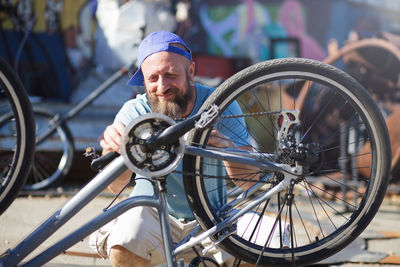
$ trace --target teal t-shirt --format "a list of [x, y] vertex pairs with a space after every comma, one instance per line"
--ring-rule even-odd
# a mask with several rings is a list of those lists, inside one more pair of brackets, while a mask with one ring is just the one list
[[[169, 212], [173, 217], [190, 220], [195, 219], [187, 201], [184, 189], [182, 175], [178, 173], [172, 172], [167, 176], [167, 200]], [[116, 116], [115, 121], [121, 122], [126, 126], [141, 115], [152, 112], [147, 96], [147, 94], [136, 95], [136, 98], [126, 102]], [[231, 123], [235, 123], [235, 127], [229, 127], [229, 118], [225, 124], [225, 126], [218, 130], [233, 141], [238, 146], [243, 146], [248, 144], [248, 135], [243, 118], [237, 118]], [[223, 179], [206, 179], [206, 187], [211, 189], [218, 188], [218, 190], [212, 190], [209, 196], [209, 200], [217, 206], [222, 205], [226, 199], [226, 191]], [[197, 93], [194, 108], [189, 116], [196, 114], [202, 105], [214, 89], [200, 84], [196, 84], [196, 89]], [[130, 196], [147, 195], [153, 195], [153, 188], [150, 182], [146, 179], [139, 179], [144, 177], [136, 176], [136, 184]], [[233, 115], [242, 113], [238, 104], [235, 102], [228, 107], [224, 114]], [[225, 175], [225, 169], [222, 167], [206, 167], [214, 169], [206, 171], [209, 173], [214, 173], [214, 175]], [[182, 171], [182, 162], [175, 170]], [[205, 166], [218, 166], [218, 164], [208, 164]], [[235, 129], [234, 133], [231, 129]]]

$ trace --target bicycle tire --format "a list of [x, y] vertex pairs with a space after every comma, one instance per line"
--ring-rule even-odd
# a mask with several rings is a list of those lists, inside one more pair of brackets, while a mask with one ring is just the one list
[[[39, 144], [36, 144], [33, 156], [32, 166], [26, 181], [23, 187], [24, 190], [29, 191], [34, 191], [41, 190], [59, 185], [65, 176], [69, 171], [72, 165], [74, 154], [74, 141], [70, 129], [65, 124], [61, 124], [56, 129], [54, 133]], [[40, 133], [45, 131], [51, 125], [51, 121], [55, 115], [49, 111], [43, 109], [33, 108], [34, 119], [36, 131], [40, 136]], [[11, 112], [4, 115], [0, 118], [0, 128], [7, 124], [14, 119], [14, 115]]]
[[5, 60], [0, 58], [0, 108], [1, 114], [13, 113], [15, 119], [5, 128], [0, 129], [0, 214], [1, 214], [7, 209], [18, 194], [25, 182], [30, 169], [31, 165], [35, 142], [35, 130], [31, 104], [21, 82], [18, 77]]
[[[57, 186], [61, 183], [71, 168], [75, 150], [73, 137], [70, 130], [66, 124], [60, 124], [54, 133], [39, 144], [36, 144], [31, 171], [24, 186], [23, 190], [40, 190]], [[40, 136], [41, 132], [45, 132], [47, 128], [51, 125], [51, 121], [55, 116], [52, 112], [42, 109], [33, 107], [33, 111], [35, 120], [37, 136]]]
[[[303, 164], [304, 174], [293, 180], [293, 188], [287, 188], [269, 201], [265, 201], [252, 211], [240, 218], [250, 223], [245, 225], [237, 225], [236, 234], [230, 235], [221, 241], [219, 245], [234, 256], [251, 263], [274, 265], [304, 265], [317, 262], [332, 255], [345, 247], [363, 231], [374, 217], [384, 197], [388, 182], [391, 158], [389, 137], [381, 112], [368, 93], [358, 82], [342, 71], [331, 66], [314, 60], [292, 58], [266, 61], [247, 68], [228, 79], [214, 91], [201, 108], [205, 109], [213, 105], [218, 105], [220, 115], [236, 100], [246, 117], [246, 126], [251, 137], [246, 146], [252, 146], [253, 150], [269, 160], [290, 165]], [[236, 205], [231, 196], [226, 196], [230, 204], [211, 202], [205, 183], [211, 179], [223, 179], [225, 188], [232, 184], [232, 177], [225, 175], [217, 177], [211, 173], [207, 173], [208, 165], [207, 159], [197, 156], [185, 155], [183, 162], [184, 185], [188, 201], [195, 216], [202, 228], [206, 231], [247, 205], [247, 199]], [[299, 123], [290, 128], [291, 144], [285, 143], [287, 147], [279, 147], [280, 141], [275, 139], [282, 126], [280, 116], [289, 108], [300, 111]], [[187, 143], [199, 147], [207, 147], [211, 127], [193, 130], [188, 138]], [[249, 199], [253, 198], [276, 185], [282, 178], [282, 173], [265, 171], [260, 174], [270, 178]], [[309, 159], [300, 161], [293, 152], [306, 151], [298, 143], [308, 146]], [[214, 127], [222, 128], [225, 120], [233, 118], [221, 116], [215, 120]], [[340, 136], [353, 135], [357, 129], [360, 137], [353, 141], [348, 137], [340, 140]], [[357, 170], [369, 168], [369, 177], [362, 177]], [[359, 165], [359, 159], [369, 159], [372, 165]], [[360, 154], [363, 147], [370, 148], [370, 153]], [[343, 195], [331, 193], [331, 190], [342, 190]], [[285, 202], [287, 196], [291, 197], [292, 201]], [[217, 235], [212, 238], [216, 240], [222, 236]], [[334, 177], [339, 172], [340, 180]], [[347, 161], [341, 160], [347, 157]]]

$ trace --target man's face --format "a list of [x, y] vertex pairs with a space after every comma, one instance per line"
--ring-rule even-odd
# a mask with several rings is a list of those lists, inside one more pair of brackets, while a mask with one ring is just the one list
[[183, 117], [188, 115], [192, 110], [194, 103], [194, 88], [190, 83], [194, 74], [194, 64], [180, 55], [170, 52], [160, 52], [152, 55], [145, 59], [141, 66], [144, 78], [144, 83], [153, 112], [163, 113], [164, 114], [171, 117]]

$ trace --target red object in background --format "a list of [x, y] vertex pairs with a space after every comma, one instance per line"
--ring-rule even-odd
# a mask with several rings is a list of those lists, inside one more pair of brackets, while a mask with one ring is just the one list
[[197, 76], [214, 78], [217, 77], [224, 79], [226, 79], [236, 73], [235, 63], [233, 59], [226, 58], [214, 56], [204, 55], [193, 55], [193, 59], [196, 65], [196, 69], [195, 74]]

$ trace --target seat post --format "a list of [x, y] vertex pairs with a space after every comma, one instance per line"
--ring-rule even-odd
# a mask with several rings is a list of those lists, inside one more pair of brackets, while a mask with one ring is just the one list
[[166, 198], [167, 189], [166, 186], [166, 176], [157, 178], [153, 178], [154, 188], [154, 193], [158, 196], [160, 205], [158, 207], [158, 211], [160, 222], [161, 231], [163, 240], [164, 248], [167, 264], [169, 266], [177, 267], [177, 263], [176, 258], [173, 254], [173, 246], [174, 248], [172, 237], [169, 221], [169, 216]]

